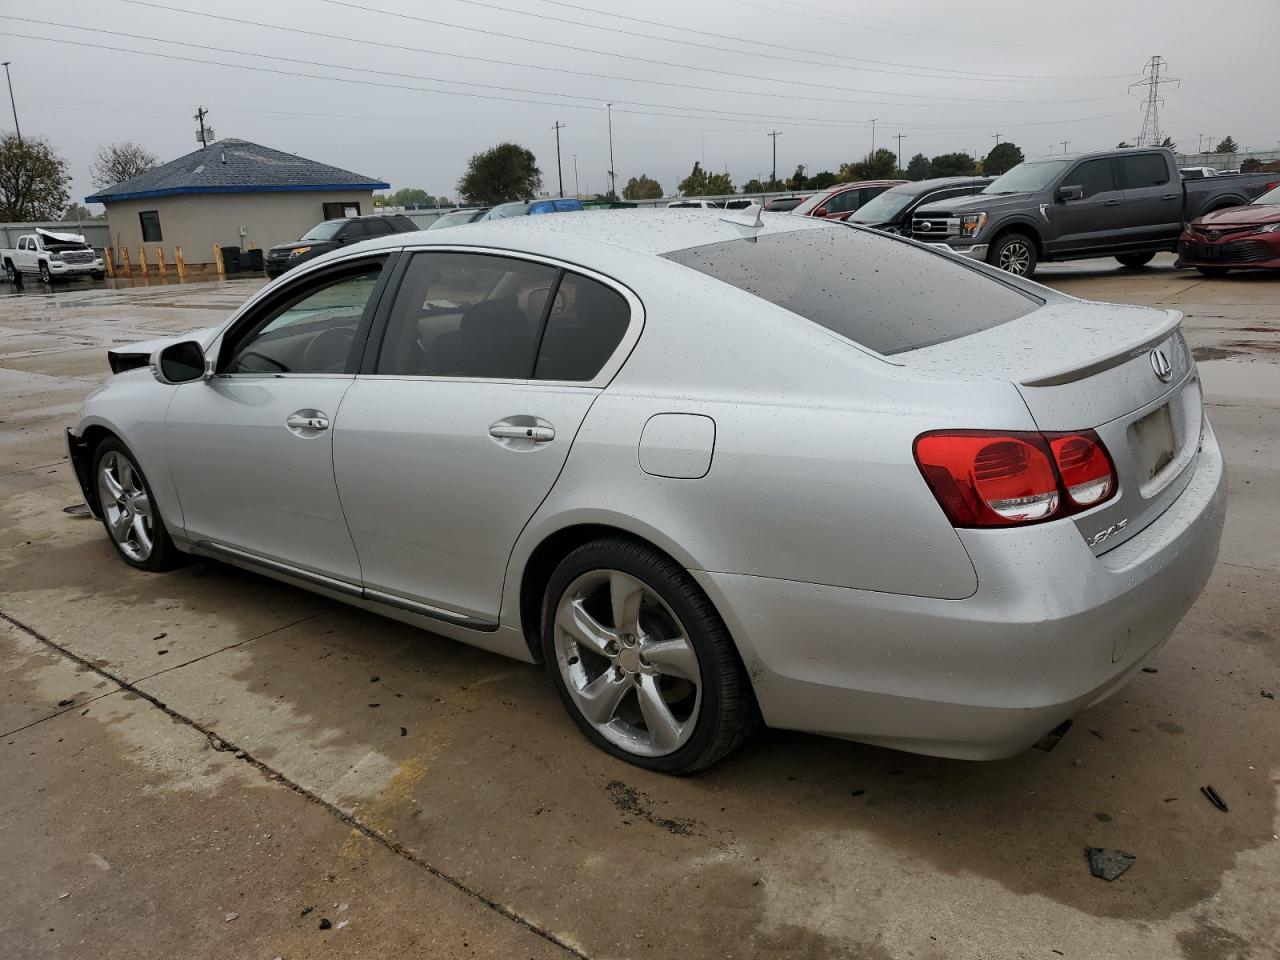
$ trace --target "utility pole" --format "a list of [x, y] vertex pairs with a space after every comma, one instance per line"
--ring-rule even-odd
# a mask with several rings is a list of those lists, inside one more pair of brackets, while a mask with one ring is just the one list
[[555, 132], [557, 156], [557, 165], [559, 185], [559, 197], [564, 198], [562, 167], [561, 164], [560, 138], [559, 132], [565, 125], [557, 121], [553, 128]]
[[1059, 141], [1063, 147], [1063, 151], [1064, 157], [1067, 153], [1067, 147], [1070, 141], [1068, 140]]
[[11, 78], [9, 69], [11, 61], [4, 61], [3, 64], [6, 74], [16, 133], [20, 145], [22, 141], [12, 86]]
[[1144, 119], [1141, 133], [1136, 146], [1159, 145], [1162, 141], [1158, 112], [1164, 101], [1159, 95], [1160, 83], [1181, 83], [1177, 79], [1161, 74], [1168, 64], [1161, 55], [1153, 55], [1144, 67], [1144, 79], [1131, 84], [1129, 89], [1139, 86], [1147, 87], [1148, 91], [1144, 106]]
[[776, 139], [778, 135], [781, 135], [781, 131], [772, 130], [768, 135], [773, 140], [772, 151], [773, 160], [772, 163], [772, 171], [770, 187], [772, 190], [777, 183], [776, 156]]
[[201, 141], [203, 147], [207, 147], [208, 133], [204, 120], [208, 113], [206, 109], [199, 105], [196, 113], [192, 118], [197, 120], [199, 124], [199, 130], [198, 135]]
[[876, 147], [875, 126], [878, 121], [878, 118], [872, 118], [870, 122], [871, 124], [871, 150], [869, 157], [874, 157]]
[[904, 170], [901, 162], [901, 143], [903, 139], [907, 138], [907, 136], [900, 133], [895, 136], [897, 143], [897, 165], [899, 173]]
[[610, 194], [610, 199], [617, 200], [616, 187], [616, 176], [614, 168], [614, 161], [611, 120], [611, 111], [612, 103], [607, 103], [608, 117], [608, 129], [610, 161], [609, 168]]
[[575, 197], [580, 197], [581, 193], [579, 187], [577, 155], [573, 154], [574, 175]]
[[994, 135], [995, 145], [997, 148], [1000, 144], [1000, 139], [1001, 135], [1000, 132], [996, 132]]

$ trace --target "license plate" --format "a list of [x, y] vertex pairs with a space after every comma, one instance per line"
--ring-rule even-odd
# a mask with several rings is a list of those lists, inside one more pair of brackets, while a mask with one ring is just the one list
[[1135, 422], [1131, 427], [1133, 446], [1137, 461], [1145, 472], [1145, 480], [1150, 480], [1159, 474], [1174, 458], [1176, 448], [1170, 406], [1166, 404]]

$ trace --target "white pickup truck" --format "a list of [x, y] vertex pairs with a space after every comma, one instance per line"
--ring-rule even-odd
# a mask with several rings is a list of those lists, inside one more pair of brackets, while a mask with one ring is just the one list
[[38, 275], [46, 284], [65, 277], [88, 276], [98, 281], [105, 276], [105, 265], [101, 256], [79, 235], [47, 231], [37, 228], [34, 233], [21, 235], [16, 248], [0, 249], [0, 260], [9, 283], [21, 284], [23, 275]]

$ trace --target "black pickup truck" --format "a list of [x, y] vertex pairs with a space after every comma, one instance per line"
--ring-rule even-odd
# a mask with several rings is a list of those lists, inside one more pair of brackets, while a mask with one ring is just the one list
[[914, 214], [911, 236], [915, 240], [945, 246], [954, 253], [982, 260], [1017, 275], [1032, 276], [1038, 262], [1114, 255], [1126, 267], [1141, 267], [1160, 251], [1174, 251], [1185, 224], [1201, 214], [1248, 203], [1280, 179], [1276, 174], [1229, 175], [1202, 179], [1182, 178], [1171, 150], [1157, 148], [1132, 148], [1024, 161], [993, 181], [978, 195], [922, 206]]

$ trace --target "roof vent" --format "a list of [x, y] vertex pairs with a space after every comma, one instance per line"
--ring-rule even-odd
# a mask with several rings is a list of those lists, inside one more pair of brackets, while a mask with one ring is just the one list
[[227, 162], [226, 159], [225, 151], [221, 152], [220, 156], [221, 162], [225, 164]]

